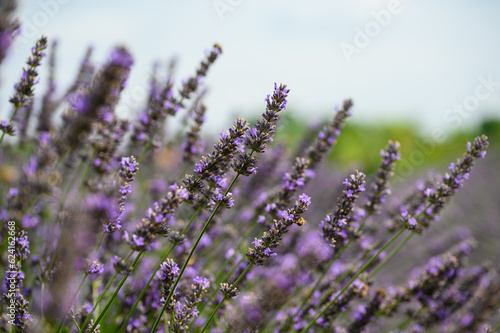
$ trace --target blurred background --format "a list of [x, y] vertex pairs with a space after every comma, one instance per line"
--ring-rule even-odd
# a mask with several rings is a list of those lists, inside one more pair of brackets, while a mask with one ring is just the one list
[[[206, 51], [216, 42], [222, 46], [224, 54], [211, 70], [206, 80], [208, 91], [206, 98], [208, 109], [206, 130], [217, 133], [228, 126], [238, 114], [255, 118], [264, 108], [264, 97], [272, 91], [274, 81], [288, 84], [290, 90], [289, 113], [300, 119], [321, 119], [332, 116], [334, 105], [351, 96], [356, 106], [352, 121], [379, 125], [396, 122], [414, 123], [421, 133], [430, 135], [435, 131], [451, 132], [458, 129], [477, 129], [485, 118], [498, 118], [500, 114], [500, 23], [500, 3], [492, 0], [467, 1], [419, 0], [354, 0], [342, 2], [238, 0], [149, 1], [147, 5], [132, 1], [20, 0], [18, 15], [23, 28], [9, 53], [1, 73], [1, 117], [11, 111], [8, 105], [9, 88], [18, 80], [25, 60], [34, 42], [42, 33], [59, 42], [57, 80], [63, 87], [71, 82], [88, 45], [94, 45], [93, 60], [98, 64], [104, 61], [115, 44], [125, 44], [134, 55], [135, 65], [130, 77], [128, 98], [122, 100], [121, 111], [132, 118], [146, 95], [153, 62], [157, 61], [165, 66], [172, 57], [178, 59], [176, 76], [179, 81], [191, 75]], [[43, 91], [44, 74], [42, 69], [40, 87]], [[436, 141], [444, 141], [436, 135]]]

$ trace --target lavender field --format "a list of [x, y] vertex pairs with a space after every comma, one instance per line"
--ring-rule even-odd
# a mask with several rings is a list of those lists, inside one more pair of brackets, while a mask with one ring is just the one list
[[[148, 85], [148, 99], [127, 116], [118, 111], [134, 68], [134, 50], [126, 46], [113, 46], [104, 62], [95, 61], [92, 47], [84, 54], [69, 86], [58, 84], [60, 77], [74, 74], [58, 72], [58, 42], [47, 35], [37, 38], [13, 88], [0, 81], [0, 89], [10, 92], [9, 109], [0, 112], [0, 247], [1, 303], [0, 332], [270, 332], [491, 332], [500, 331], [500, 176], [499, 121], [483, 122], [482, 131], [454, 132], [446, 141], [429, 145], [429, 138], [398, 126], [394, 131], [349, 122], [356, 111], [356, 99], [333, 100], [329, 119], [301, 119], [288, 115], [295, 87], [279, 82], [269, 82], [269, 94], [262, 96], [260, 113], [250, 117], [232, 119], [232, 126], [215, 136], [205, 122], [213, 110], [206, 100], [207, 91], [206, 76], [217, 75], [213, 64], [224, 61], [224, 45], [214, 44], [193, 66], [191, 77], [184, 79], [175, 76], [175, 61], [154, 70]], [[2, 1], [0, 20], [0, 66], [22, 28], [15, 18], [15, 2]]]

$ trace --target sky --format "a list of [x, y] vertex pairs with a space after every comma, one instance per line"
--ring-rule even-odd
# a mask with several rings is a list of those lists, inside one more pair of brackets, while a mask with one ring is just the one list
[[[274, 82], [287, 84], [291, 90], [286, 110], [310, 122], [334, 116], [334, 107], [346, 98], [354, 98], [353, 120], [362, 122], [379, 123], [403, 120], [417, 124], [427, 133], [437, 130], [448, 131], [477, 125], [485, 117], [500, 117], [500, 2], [492, 0], [432, 0], [352, 0], [346, 1], [222, 0], [163, 1], [89, 0], [21, 0], [18, 13], [23, 28], [1, 68], [0, 117], [5, 118], [11, 109], [7, 101], [12, 92], [9, 88], [19, 79], [23, 65], [31, 47], [41, 34], [59, 42], [57, 58], [57, 82], [65, 88], [75, 76], [86, 49], [91, 44], [94, 48], [93, 62], [103, 65], [115, 45], [125, 45], [133, 54], [135, 62], [128, 85], [118, 109], [125, 117], [136, 118], [142, 101], [146, 94], [152, 65], [156, 60], [165, 67], [174, 56], [177, 62], [176, 76], [179, 82], [193, 73], [197, 65], [214, 43], [220, 43], [224, 52], [210, 70], [206, 79], [207, 128], [214, 132], [219, 132], [230, 125], [237, 116], [256, 117], [264, 111], [266, 95], [272, 93]], [[44, 77], [48, 73], [42, 69], [39, 90], [44, 91]]]

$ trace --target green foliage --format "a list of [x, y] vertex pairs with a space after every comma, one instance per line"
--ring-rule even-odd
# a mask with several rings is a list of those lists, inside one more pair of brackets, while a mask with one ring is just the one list
[[[460, 151], [463, 147], [463, 142], [467, 142], [479, 130], [473, 129], [468, 131], [458, 130], [446, 134], [445, 141], [441, 142], [434, 141], [424, 134], [419, 133], [418, 129], [412, 124], [406, 123], [372, 124], [348, 121], [339, 137], [337, 144], [328, 158], [327, 163], [333, 163], [341, 169], [347, 169], [358, 168], [369, 174], [376, 172], [380, 159], [379, 153], [387, 144], [388, 140], [400, 141], [402, 159], [411, 163], [412, 167], [424, 169], [442, 167], [456, 158], [456, 151]], [[304, 137], [313, 139], [322, 126], [312, 129], [309, 122], [305, 119], [288, 114], [283, 114], [283, 123], [276, 136], [280, 142], [285, 142], [288, 148], [296, 147]], [[500, 120], [486, 120], [482, 123], [480, 132], [485, 133], [489, 138], [491, 148], [497, 150], [500, 145]], [[396, 168], [396, 175], [399, 169], [403, 167], [401, 162]]]

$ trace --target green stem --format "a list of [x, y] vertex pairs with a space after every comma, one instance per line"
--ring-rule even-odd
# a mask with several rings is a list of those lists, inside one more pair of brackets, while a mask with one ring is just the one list
[[[9, 123], [13, 121], [14, 117], [21, 105], [17, 105], [19, 106], [16, 106], [12, 115], [9, 121]], [[1, 134], [3, 135], [0, 137], [0, 143], [2, 142], [6, 132], [5, 131]], [[24, 97], [24, 94], [23, 95]]]
[[100, 246], [101, 246], [105, 236], [105, 233], [103, 232], [101, 232], [101, 235], [98, 243], [96, 247], [96, 250], [95, 251], [97, 256], [98, 250], [99, 252]]
[[[77, 170], [74, 174], [66, 190], [65, 191], [61, 201], [59, 205], [58, 211], [58, 215], [64, 208], [69, 192], [71, 189], [76, 177], [84, 164], [82, 161], [79, 166]], [[60, 240], [62, 236], [64, 231], [65, 223], [62, 223], [61, 227], [61, 231], [56, 241], [56, 245], [51, 257], [47, 271], [48, 273], [52, 270], [54, 262], [55, 262], [55, 257], [57, 253], [57, 251], [60, 245]], [[48, 280], [48, 275], [47, 278]]]
[[399, 243], [389, 254], [383, 261], [378, 264], [374, 270], [370, 273], [370, 277], [373, 277], [389, 260], [405, 245], [414, 234], [413, 232], [406, 236], [404, 240]]
[[[233, 266], [231, 270], [229, 272], [225, 274], [223, 278], [221, 278], [221, 273], [223, 273], [223, 271], [221, 271], [216, 279], [215, 278], [216, 284], [214, 285], [218, 286], [220, 283], [220, 281], [226, 281], [239, 266], [245, 259], [244, 255], [238, 262], [237, 264]], [[206, 306], [215, 295], [218, 291], [217, 287], [216, 287], [208, 298], [207, 302], [204, 303], [198, 308], [200, 315]], [[192, 321], [191, 326], [193, 323]]]
[[4, 135], [5, 137], [5, 132], [3, 132], [1, 137], [0, 138], [0, 144], [3, 140]]
[[314, 324], [327, 310], [330, 307], [334, 304], [337, 300], [349, 287], [359, 276], [362, 273], [368, 268], [381, 253], [401, 235], [401, 234], [407, 229], [403, 228], [397, 233], [369, 260], [351, 279], [342, 289], [332, 301], [328, 303], [326, 307], [300, 332], [302, 333], [306, 333]]
[[[401, 249], [410, 239], [413, 235], [414, 234], [413, 232], [408, 235], [405, 238], [397, 247], [393, 249], [389, 255], [380, 263], [379, 263], [375, 269], [371, 272], [370, 277], [372, 277]], [[416, 217], [417, 222], [418, 220], [423, 213], [432, 205], [428, 204]]]
[[398, 329], [401, 330], [403, 330], [412, 320], [412, 319], [409, 315], [406, 320], [399, 325], [398, 324]]
[[128, 313], [127, 316], [121, 326], [119, 330], [121, 332], [123, 332], [130, 318], [134, 312], [138, 305], [140, 301], [144, 296], [149, 286], [154, 278], [156, 273], [159, 269], [161, 267], [161, 263], [166, 260], [166, 259], [173, 249], [175, 245], [172, 245], [163, 255], [161, 258], [160, 262], [156, 267], [154, 272], [149, 279], [146, 284], [141, 291], [137, 299]]
[[[85, 169], [84, 173], [80, 181], [78, 188], [78, 192], [80, 192], [90, 172], [91, 168], [91, 161], [87, 161], [87, 165]], [[92, 158], [91, 158], [92, 160], [95, 154], [95, 153], [95, 151], [93, 155], [92, 153]]]
[[79, 332], [81, 329], [75, 319], [76, 318], [73, 318], [73, 322], [78, 330]]
[[[207, 329], [211, 321], [227, 297], [225, 295], [212, 312], [201, 332], [202, 333]], [[236, 286], [239, 282], [246, 274], [253, 265], [253, 264], [251, 261], [233, 284], [233, 287], [237, 287]]]
[[159, 315], [157, 317], [152, 329], [151, 328], [151, 333], [155, 332], [166, 308], [169, 303], [174, 291], [180, 280], [180, 279], [184, 272], [193, 254], [203, 235], [221, 205], [219, 203], [215, 208], [210, 217], [205, 224], [194, 244], [182, 267], [176, 280], [171, 288], [169, 293], [161, 310]]
[[[95, 305], [96, 312], [99, 312], [99, 302], [97, 301], [99, 298], [98, 291], [98, 287], [96, 279], [91, 282], [91, 287], [92, 299]], [[116, 273], [115, 273], [112, 278], [114, 280]], [[104, 294], [106, 290], [101, 294], [102, 295]]]
[[41, 303], [40, 307], [42, 320], [44, 319], [44, 298], [45, 284], [43, 280], [41, 283]]
[[[175, 282], [171, 288], [169, 294], [166, 299], [164, 304], [150, 332], [153, 333], [155, 332], [158, 326], [162, 316], [173, 295], [174, 292], [189, 262], [201, 239], [214, 217], [221, 205], [222, 204], [218, 203], [215, 208], [211, 215], [205, 224], [194, 244], [187, 258], [184, 263], [180, 272]], [[226, 191], [226, 195], [231, 189], [241, 173], [237, 173]]]
[[[90, 332], [93, 332], [96, 327], [104, 316], [109, 308], [112, 304], [121, 288], [130, 274], [126, 274], [122, 279], [112, 295], [103, 309], [99, 316], [90, 330]], [[143, 253], [144, 252], [139, 252], [137, 256], [135, 258], [132, 264], [132, 269], [134, 268], [136, 264], [139, 260]], [[89, 314], [88, 318], [87, 316], [87, 321], [90, 321], [91, 315]], [[82, 326], [85, 327], [85, 325]]]
[[373, 246], [369, 249], [365, 250], [365, 251], [361, 259], [362, 260], [366, 259], [368, 255], [376, 249], [382, 244], [384, 243], [389, 236], [390, 234], [390, 232], [386, 232], [384, 236], [379, 238], [375, 245]]
[[[165, 123], [168, 116], [168, 115], [162, 119], [161, 123], [155, 130], [153, 134], [148, 142], [145, 146], [140, 155], [139, 154], [138, 163], [140, 164], [145, 156], [146, 153], [149, 148], [151, 148], [154, 138], [163, 127]], [[181, 97], [180, 102], [179, 100], [178, 105], [182, 105], [182, 103], [184, 99], [184, 97]]]
[[[145, 294], [147, 289], [155, 276], [156, 272], [160, 269], [161, 265], [172, 251], [176, 244], [174, 244], [162, 255], [160, 262], [156, 266], [154, 273], [151, 276], [146, 284], [141, 291], [137, 299], [134, 303], [126, 318], [118, 331], [124, 331], [125, 327], [138, 305], [141, 300]], [[181, 235], [185, 233], [189, 228], [192, 223], [202, 210], [202, 206], [201, 204], [193, 215], [188, 223], [185, 227], [181, 232]]]
[[290, 316], [287, 321], [284, 327], [284, 330], [288, 329], [291, 323], [292, 323], [293, 317], [298, 315], [303, 308], [312, 296], [314, 292], [319, 286], [321, 282], [328, 272], [332, 266], [334, 262], [338, 259], [344, 250], [348, 247], [351, 242], [350, 240], [346, 245], [341, 248], [335, 255], [328, 266], [322, 273], [311, 290], [308, 293], [298, 308], [294, 315]]
[[[59, 211], [60, 211], [64, 208], [65, 204], [66, 201], [69, 195], [70, 190], [73, 188], [73, 185], [78, 175], [80, 174], [85, 163], [81, 162], [76, 170], [71, 177], [71, 179], [68, 184], [66, 190], [65, 188], [64, 193], [61, 201], [59, 207]], [[56, 171], [58, 167], [59, 166], [56, 166]]]
[[[70, 305], [73, 306], [73, 302], [74, 303], [83, 284], [87, 276], [87, 274], [85, 274], [81, 280], [73, 296], [72, 296]], [[67, 317], [65, 315], [59, 322], [59, 323], [56, 329], [56, 332], [59, 332], [63, 325]]]

